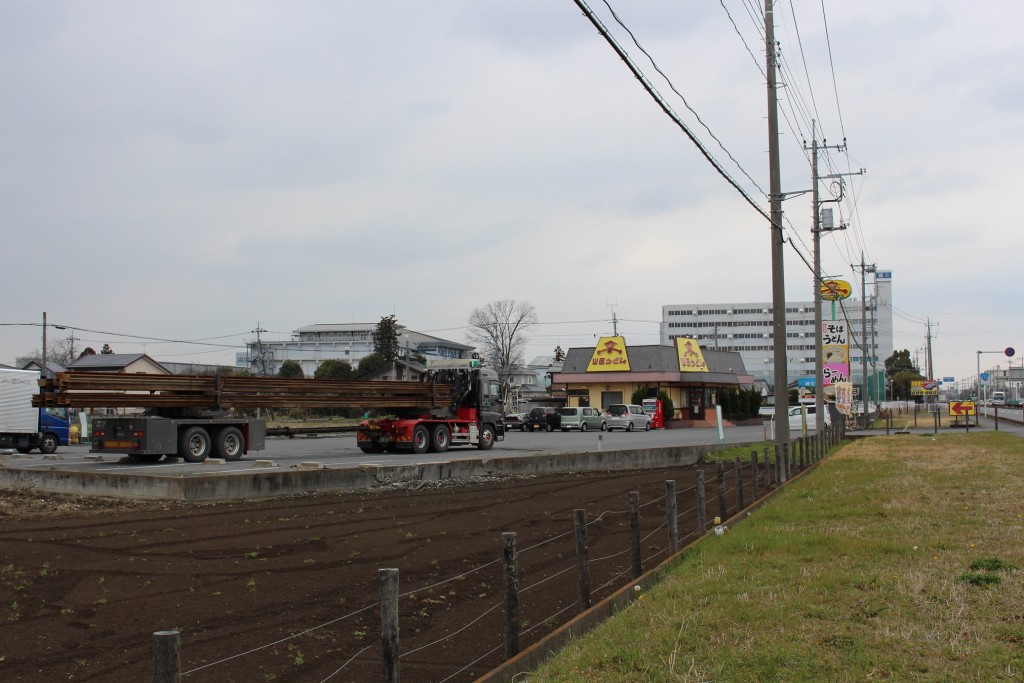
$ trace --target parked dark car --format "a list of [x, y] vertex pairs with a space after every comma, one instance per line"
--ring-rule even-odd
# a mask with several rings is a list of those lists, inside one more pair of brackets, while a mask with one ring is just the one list
[[514, 430], [525, 431], [526, 429], [525, 423], [526, 413], [511, 413], [504, 417], [505, 430], [506, 432]]
[[536, 407], [531, 409], [525, 421], [526, 430], [531, 431], [546, 431], [550, 432], [560, 428], [560, 416], [556, 408], [550, 407]]

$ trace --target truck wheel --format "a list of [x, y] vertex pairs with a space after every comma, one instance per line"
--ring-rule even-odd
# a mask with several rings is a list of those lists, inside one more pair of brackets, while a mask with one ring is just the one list
[[426, 453], [431, 443], [429, 431], [425, 425], [418, 425], [413, 429], [412, 440], [412, 452], [418, 454]]
[[17, 447], [16, 449], [19, 453], [23, 454], [27, 454], [31, 452], [32, 448], [30, 447]]
[[359, 447], [364, 453], [374, 454], [381, 453], [385, 450], [378, 442], [372, 441], [361, 441], [357, 443]]
[[478, 448], [481, 450], [489, 450], [493, 447], [495, 439], [494, 428], [489, 424], [484, 424], [480, 429]]
[[226, 427], [219, 432], [216, 436], [215, 445], [215, 452], [217, 457], [221, 457], [228, 461], [236, 461], [241, 459], [245, 448], [243, 434], [237, 427]]
[[451, 433], [449, 429], [446, 425], [441, 424], [434, 427], [431, 434], [431, 450], [441, 453], [445, 452], [449, 449], [451, 442]]
[[204, 462], [209, 455], [211, 448], [211, 442], [210, 437], [207, 431], [201, 427], [195, 426], [185, 430], [180, 436], [178, 446], [178, 455], [183, 458], [186, 462], [195, 463]]
[[55, 434], [51, 433], [45, 433], [42, 437], [39, 447], [40, 452], [44, 454], [51, 454], [57, 451], [59, 440]]

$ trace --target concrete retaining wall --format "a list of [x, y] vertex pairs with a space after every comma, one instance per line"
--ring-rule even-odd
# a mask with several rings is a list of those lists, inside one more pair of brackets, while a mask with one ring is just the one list
[[141, 474], [136, 471], [96, 473], [54, 470], [22, 469], [9, 465], [0, 469], [0, 488], [30, 490], [52, 493], [128, 498], [209, 501], [266, 498], [281, 495], [325, 491], [347, 491], [369, 489], [396, 482], [434, 481], [492, 475], [544, 475], [583, 472], [618, 471], [689, 465], [697, 462], [701, 455], [737, 444], [565, 453], [538, 454], [465, 460], [435, 461], [409, 465], [363, 465], [356, 467], [247, 472], [240, 470], [171, 476]]

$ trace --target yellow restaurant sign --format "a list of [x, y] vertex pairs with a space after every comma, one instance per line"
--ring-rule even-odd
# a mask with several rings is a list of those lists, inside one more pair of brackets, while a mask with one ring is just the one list
[[698, 343], [695, 339], [688, 338], [676, 337], [676, 344], [680, 372], [708, 372], [707, 364], [704, 359]]
[[852, 293], [852, 286], [846, 280], [831, 279], [821, 282], [820, 289], [822, 299], [831, 301], [840, 300], [844, 300], [850, 297]]
[[587, 372], [630, 371], [630, 367], [624, 337], [617, 337], [602, 337], [597, 344], [588, 367]]

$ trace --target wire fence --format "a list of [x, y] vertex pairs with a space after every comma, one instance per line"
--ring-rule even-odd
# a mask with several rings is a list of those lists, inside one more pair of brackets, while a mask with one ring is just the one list
[[[627, 492], [631, 503], [620, 509], [610, 509], [588, 516], [583, 508], [575, 509], [576, 527], [516, 550], [516, 532], [507, 532], [505, 553], [460, 572], [401, 593], [397, 592], [398, 569], [381, 569], [381, 593], [379, 598], [329, 620], [181, 671], [180, 631], [174, 630], [153, 633], [154, 683], [180, 683], [181, 679], [198, 680], [197, 675], [303, 638], [310, 648], [317, 642], [308, 637], [328, 627], [379, 611], [381, 615], [380, 644], [353, 646], [340, 665], [319, 681], [325, 683], [346, 672], [350, 681], [357, 666], [361, 677], [374, 668], [385, 671], [384, 680], [397, 682], [400, 663], [412, 668], [427, 667], [426, 673], [414, 674], [416, 680], [453, 681], [482, 665], [492, 669], [506, 658], [514, 657], [524, 643], [533, 642], [558, 628], [569, 617], [575, 616], [639, 578], [657, 559], [670, 557], [676, 549], [695, 540], [785, 484], [793, 476], [817, 463], [842, 437], [841, 429], [823, 436], [795, 441], [793, 448], [762, 455], [754, 451], [746, 462], [705, 464], [696, 471], [697, 483], [675, 492], [675, 481], [665, 481], [665, 493], [640, 504], [638, 492]], [[463, 594], [469, 597], [464, 608], [452, 609], [439, 637], [425, 638], [408, 628], [402, 641], [412, 641], [412, 646], [398, 652], [399, 623], [415, 622], [416, 610], [423, 611], [427, 595], [432, 603], [450, 607]], [[495, 645], [481, 652], [466, 651], [468, 633], [492, 633]], [[487, 600], [490, 590], [473, 597], [471, 580], [477, 579], [484, 585], [504, 584], [504, 600]], [[386, 594], [384, 577], [393, 571], [394, 595]], [[691, 530], [680, 536], [677, 530], [680, 522]], [[518, 578], [528, 575], [530, 582], [520, 588]], [[678, 511], [679, 500], [693, 503]], [[393, 645], [388, 642], [387, 633], [393, 634]], [[629, 519], [629, 528], [620, 520]]]

